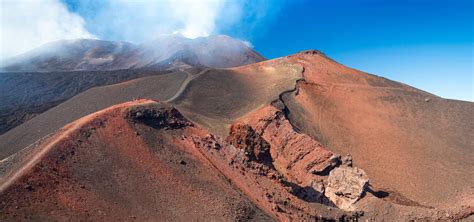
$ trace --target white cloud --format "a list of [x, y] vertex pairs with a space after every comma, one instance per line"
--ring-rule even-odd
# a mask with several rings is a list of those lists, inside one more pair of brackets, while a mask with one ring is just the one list
[[[104, 0], [100, 1], [86, 0], [78, 1], [79, 6], [79, 10], [90, 24], [91, 30], [104, 38], [116, 39], [138, 42], [142, 42], [146, 40], [152, 39], [159, 35], [164, 34], [179, 33], [186, 37], [190, 38], [203, 37], [218, 33], [217, 28], [218, 17], [226, 6], [238, 4], [236, 1], [216, 0]], [[226, 17], [235, 16], [231, 13], [225, 13]]]
[[48, 42], [63, 39], [88, 38], [95, 38], [95, 36], [86, 30], [84, 20], [78, 15], [70, 12], [64, 4], [58, 0], [0, 0], [0, 59], [4, 59], [21, 53]]
[[243, 45], [244, 43], [247, 47], [251, 48], [255, 47], [254, 46], [251, 42], [243, 40], [242, 39]]
[[[215, 34], [230, 33], [246, 40], [265, 31], [266, 25], [265, 21], [274, 17], [280, 6], [279, 0], [261, 0], [255, 1], [233, 0], [78, 0], [73, 4], [74, 13], [68, 10], [63, 0], [0, 0], [0, 60], [30, 50], [47, 42], [63, 39], [86, 38], [97, 38], [108, 40], [128, 41], [138, 43], [153, 39], [163, 34], [179, 33], [188, 38], [204, 37]], [[243, 41], [249, 46], [253, 45], [249, 42]]]
[[216, 19], [224, 3], [222, 0], [207, 0], [201, 1], [191, 0], [187, 0], [175, 1], [177, 0], [169, 2], [171, 8], [172, 16], [181, 21], [184, 25], [184, 27], [178, 30], [176, 30], [184, 36], [190, 38], [194, 38], [204, 36], [208, 36], [214, 32], [216, 27]]

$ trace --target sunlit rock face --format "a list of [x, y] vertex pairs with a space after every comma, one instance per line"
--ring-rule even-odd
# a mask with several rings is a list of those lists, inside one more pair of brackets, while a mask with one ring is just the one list
[[331, 171], [328, 178], [328, 184], [326, 188], [326, 194], [329, 199], [335, 203], [335, 205], [342, 209], [347, 210], [354, 210], [355, 208], [353, 204], [357, 202], [361, 198], [364, 193], [369, 182], [369, 178], [363, 170], [356, 167], [352, 168], [353, 167], [343, 166], [344, 167], [339, 167]]

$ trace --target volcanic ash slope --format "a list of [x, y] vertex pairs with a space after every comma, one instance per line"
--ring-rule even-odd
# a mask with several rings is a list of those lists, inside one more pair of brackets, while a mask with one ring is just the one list
[[[472, 214], [472, 189], [470, 179], [474, 170], [471, 163], [473, 143], [468, 138], [473, 138], [472, 103], [446, 100], [408, 86], [342, 66], [316, 51], [308, 51], [295, 55], [230, 69], [206, 69], [183, 81], [181, 87], [173, 87], [175, 94], [168, 93], [164, 103], [144, 99], [113, 106], [101, 111], [78, 106], [72, 99], [66, 105], [80, 107], [83, 114], [92, 113], [59, 129], [50, 128], [56, 133], [39, 137], [36, 142], [3, 160], [0, 166], [0, 207], [2, 219], [57, 220], [127, 220], [134, 218], [141, 220], [254, 220], [343, 220], [364, 219], [387, 220], [394, 218], [428, 220], [465, 218]], [[50, 119], [49, 111], [35, 118]], [[106, 93], [115, 87], [100, 88], [99, 92]], [[87, 91], [76, 98], [89, 98]]]

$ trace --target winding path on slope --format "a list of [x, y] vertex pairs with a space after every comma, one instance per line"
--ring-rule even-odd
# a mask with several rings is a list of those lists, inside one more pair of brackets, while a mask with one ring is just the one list
[[175, 95], [168, 99], [163, 102], [167, 102], [166, 103], [173, 101], [179, 97], [184, 91], [189, 83], [193, 80], [210, 70], [211, 69], [207, 68], [196, 74], [189, 73], [188, 71], [184, 70], [179, 70], [186, 73], [187, 75], [186, 79], [183, 82], [178, 90], [175, 94]]

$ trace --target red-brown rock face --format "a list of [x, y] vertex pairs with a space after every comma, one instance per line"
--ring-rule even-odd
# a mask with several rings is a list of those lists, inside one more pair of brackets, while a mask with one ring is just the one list
[[244, 117], [244, 121], [248, 121], [255, 129], [255, 132], [268, 142], [271, 147], [270, 152], [274, 161], [275, 167], [287, 177], [300, 184], [309, 185], [313, 180], [321, 178], [318, 175], [326, 174], [340, 162], [338, 155], [335, 154], [322, 147], [317, 141], [304, 134], [298, 133], [284, 116], [283, 112], [272, 107], [268, 106], [253, 113], [248, 117]]

